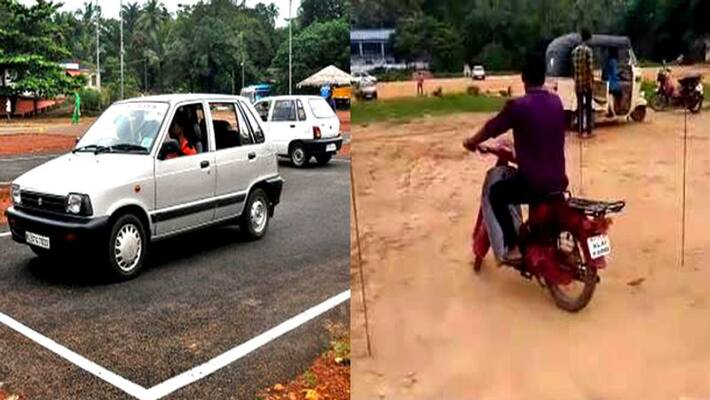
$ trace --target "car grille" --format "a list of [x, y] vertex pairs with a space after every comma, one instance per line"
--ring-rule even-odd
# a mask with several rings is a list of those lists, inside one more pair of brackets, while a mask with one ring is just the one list
[[21, 191], [22, 207], [34, 210], [65, 214], [66, 210], [66, 197], [62, 196], [40, 193], [29, 191], [25, 191]]

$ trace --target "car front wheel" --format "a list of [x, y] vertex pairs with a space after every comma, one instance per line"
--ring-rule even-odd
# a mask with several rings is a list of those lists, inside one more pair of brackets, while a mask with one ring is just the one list
[[240, 219], [240, 226], [241, 230], [248, 239], [253, 240], [261, 239], [266, 233], [268, 226], [270, 216], [268, 198], [264, 190], [257, 188], [249, 195]]
[[112, 277], [121, 280], [125, 280], [133, 278], [139, 274], [144, 264], [146, 258], [148, 245], [147, 235], [142, 222], [139, 218], [132, 214], [127, 214], [119, 217], [113, 224], [110, 229], [108, 248], [108, 253], [109, 271]]

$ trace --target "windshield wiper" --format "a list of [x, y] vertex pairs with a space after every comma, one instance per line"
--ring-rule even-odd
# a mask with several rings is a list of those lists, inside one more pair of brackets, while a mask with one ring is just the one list
[[142, 146], [128, 143], [122, 143], [110, 146], [109, 146], [107, 150], [103, 151], [110, 151], [135, 152], [148, 153], [148, 149]]
[[72, 153], [88, 151], [91, 151], [97, 154], [101, 151], [105, 151], [108, 150], [108, 147], [99, 145], [91, 144], [93, 145], [89, 145], [78, 147], [72, 150]]

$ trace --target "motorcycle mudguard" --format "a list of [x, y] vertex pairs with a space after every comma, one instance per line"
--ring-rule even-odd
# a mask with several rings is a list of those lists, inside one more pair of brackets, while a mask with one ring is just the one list
[[[490, 245], [496, 259], [500, 260], [502, 256], [506, 254], [506, 250], [503, 238], [503, 233], [499, 223], [496, 218], [491, 205], [489, 196], [491, 187], [496, 183], [509, 178], [513, 176], [518, 171], [510, 166], [497, 166], [488, 170], [483, 184], [481, 198], [481, 210]], [[518, 204], [509, 206], [516, 230], [519, 231], [522, 221], [522, 211]], [[475, 237], [475, 229], [474, 231], [474, 239]]]

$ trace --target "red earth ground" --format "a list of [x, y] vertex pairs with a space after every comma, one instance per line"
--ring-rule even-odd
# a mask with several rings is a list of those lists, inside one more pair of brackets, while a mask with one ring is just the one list
[[62, 152], [70, 150], [74, 145], [76, 140], [74, 137], [54, 135], [38, 134], [16, 134], [11, 135], [3, 135], [0, 140], [0, 155], [9, 155], [33, 153], [47, 153]]
[[307, 372], [290, 382], [284, 385], [278, 384], [271, 388], [265, 390], [257, 395], [257, 399], [270, 400], [345, 400], [350, 399], [350, 369], [349, 365], [341, 365], [335, 362], [334, 352], [330, 351], [316, 359]]
[[[5, 209], [9, 207], [11, 203], [9, 192], [9, 187], [0, 187], [0, 225], [6, 223], [6, 219], [4, 213]], [[1, 395], [0, 400], [4, 400]], [[2, 394], [1, 388], [0, 390], [0, 395]]]

